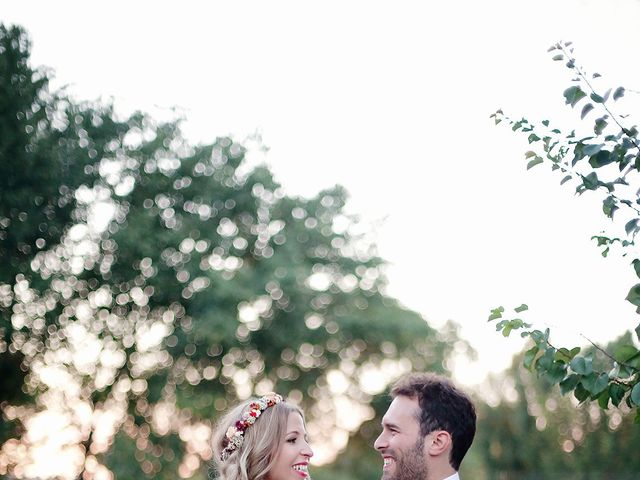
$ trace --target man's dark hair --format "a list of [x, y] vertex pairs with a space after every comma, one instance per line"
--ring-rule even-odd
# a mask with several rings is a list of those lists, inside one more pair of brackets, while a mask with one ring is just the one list
[[472, 443], [476, 428], [476, 413], [474, 405], [468, 396], [453, 385], [448, 379], [434, 374], [422, 373], [413, 373], [405, 376], [396, 382], [391, 391], [391, 397], [403, 396], [417, 399], [420, 407], [419, 420], [421, 433], [423, 437], [436, 430], [445, 430], [452, 436], [452, 448], [449, 462], [454, 469], [458, 470], [465, 455]]

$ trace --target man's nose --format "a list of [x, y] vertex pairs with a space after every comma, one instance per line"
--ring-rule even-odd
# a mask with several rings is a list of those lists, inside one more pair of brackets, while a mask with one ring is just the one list
[[374, 447], [376, 450], [380, 450], [386, 448], [387, 446], [387, 441], [383, 431], [376, 439], [374, 443]]

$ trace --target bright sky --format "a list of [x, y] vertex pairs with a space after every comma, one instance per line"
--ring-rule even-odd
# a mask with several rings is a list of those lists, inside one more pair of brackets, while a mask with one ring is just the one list
[[512, 308], [526, 301], [532, 310], [526, 319], [556, 328], [558, 344], [580, 342], [579, 333], [604, 342], [635, 326], [639, 319], [624, 297], [635, 280], [629, 261], [614, 254], [603, 260], [590, 237], [606, 225], [597, 198], [578, 198], [543, 166], [525, 171], [526, 141], [506, 128], [494, 127], [488, 116], [500, 107], [514, 116], [578, 123], [578, 115], [563, 105], [562, 91], [569, 85], [568, 72], [545, 51], [560, 39], [573, 40], [580, 65], [603, 74], [615, 86], [640, 87], [638, 63], [632, 60], [640, 41], [640, 0], [503, 0], [431, 2], [326, 1], [140, 2], [58, 2], [25, 0], [2, 5], [0, 21], [23, 24], [33, 38], [33, 64], [53, 67], [58, 81], [81, 99], [113, 98], [121, 110], [142, 109], [165, 115], [173, 105], [188, 119], [185, 130], [192, 139], [211, 142], [216, 136], [231, 133], [240, 139], [258, 129], [270, 150], [267, 159], [288, 193], [309, 195], [339, 182], [351, 192], [350, 209], [368, 220], [384, 220], [378, 231], [379, 253], [389, 261], [389, 293], [420, 312], [436, 327], [449, 318], [461, 324], [461, 334], [479, 351], [479, 362], [458, 364], [455, 375], [466, 384], [479, 383], [486, 372], [507, 366], [511, 354], [523, 345], [516, 339], [504, 340], [486, 320], [490, 309], [502, 304]]

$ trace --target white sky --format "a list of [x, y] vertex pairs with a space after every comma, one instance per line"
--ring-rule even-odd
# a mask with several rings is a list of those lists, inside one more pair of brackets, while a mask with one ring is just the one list
[[526, 140], [505, 128], [494, 127], [488, 116], [500, 107], [515, 117], [524, 115], [533, 120], [550, 118], [578, 124], [578, 115], [563, 105], [562, 91], [570, 84], [566, 69], [551, 60], [546, 48], [560, 39], [573, 40], [580, 65], [603, 74], [612, 86], [640, 87], [638, 62], [633, 59], [640, 40], [640, 0], [504, 0], [430, 2], [326, 1], [140, 2], [57, 2], [24, 0], [1, 5], [0, 21], [22, 24], [33, 39], [33, 64], [53, 67], [58, 81], [81, 99], [112, 98], [122, 110], [142, 109], [165, 115], [173, 105], [187, 117], [185, 129], [191, 138], [203, 142], [230, 133], [240, 138], [259, 129], [270, 151], [267, 160], [288, 193], [309, 195], [339, 182], [351, 192], [350, 209], [368, 220], [386, 219], [379, 231], [379, 251], [389, 262], [390, 293], [437, 325], [451, 318], [462, 325], [461, 333], [479, 351], [480, 362], [459, 364], [455, 375], [466, 383], [480, 382], [485, 372], [506, 366], [522, 342], [503, 339], [486, 320], [490, 309], [501, 304], [512, 308], [525, 301], [532, 308], [527, 320], [554, 326], [559, 344], [580, 342], [579, 333], [604, 342], [635, 326], [639, 319], [624, 297], [635, 280], [629, 261], [614, 254], [603, 260], [590, 237], [606, 225], [597, 198], [577, 197], [542, 165], [526, 173]]

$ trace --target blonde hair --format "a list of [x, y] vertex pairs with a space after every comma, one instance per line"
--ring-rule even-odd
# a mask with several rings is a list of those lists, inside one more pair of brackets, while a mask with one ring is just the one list
[[245, 430], [243, 444], [237, 449], [224, 462], [220, 458], [226, 431], [237, 422], [255, 399], [250, 399], [233, 408], [219, 420], [213, 433], [212, 440], [212, 445], [215, 467], [221, 480], [264, 480], [275, 462], [278, 449], [286, 433], [286, 429], [289, 416], [293, 412], [298, 413], [304, 419], [303, 411], [297, 406], [284, 402], [279, 403], [264, 410], [257, 420]]

